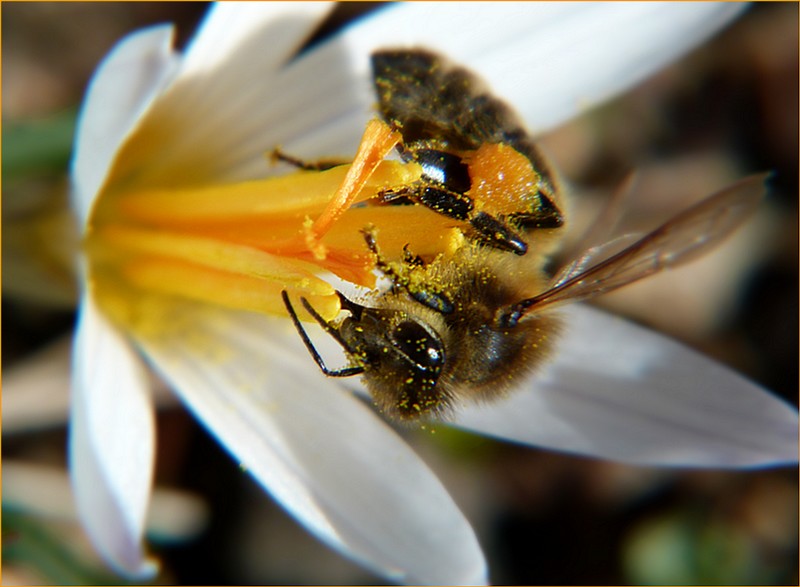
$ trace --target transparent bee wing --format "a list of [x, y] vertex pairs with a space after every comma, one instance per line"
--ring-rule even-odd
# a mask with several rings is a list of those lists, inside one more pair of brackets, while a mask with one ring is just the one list
[[603, 256], [610, 256], [605, 249], [605, 245], [612, 235], [627, 203], [635, 192], [639, 183], [639, 173], [633, 170], [623, 179], [611, 195], [604, 207], [574, 245], [562, 253], [564, 257], [572, 260], [561, 268], [553, 283], [561, 283], [587, 266], [591, 260]]
[[631, 233], [616, 238], [601, 245], [594, 246], [584, 250], [584, 252], [561, 268], [551, 281], [550, 288], [554, 288], [585, 272], [592, 264], [597, 265], [628, 247], [643, 237], [643, 233]]
[[582, 272], [588, 267], [610, 257], [642, 237], [642, 233], [626, 234], [608, 241], [623, 214], [623, 209], [637, 188], [639, 181], [639, 174], [635, 171], [628, 174], [614, 191], [603, 209], [573, 247], [564, 256], [572, 260], [561, 267], [551, 282], [551, 287], [556, 287]]
[[726, 238], [748, 218], [764, 195], [766, 174], [760, 174], [743, 179], [712, 195], [681, 213], [621, 251], [588, 269], [579, 272], [580, 260], [564, 274], [560, 273], [553, 287], [535, 297], [523, 300], [508, 309], [505, 316], [514, 322], [528, 312], [559, 304], [586, 299], [603, 294], [648, 276], [689, 261], [705, 253]]

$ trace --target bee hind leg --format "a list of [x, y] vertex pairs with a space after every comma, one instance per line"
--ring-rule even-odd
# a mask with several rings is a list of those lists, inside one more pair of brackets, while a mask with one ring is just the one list
[[514, 229], [499, 219], [492, 216], [485, 212], [479, 212], [470, 218], [470, 223], [477, 232], [477, 236], [487, 244], [493, 247], [512, 252], [518, 255], [525, 255], [529, 246], [523, 239]]

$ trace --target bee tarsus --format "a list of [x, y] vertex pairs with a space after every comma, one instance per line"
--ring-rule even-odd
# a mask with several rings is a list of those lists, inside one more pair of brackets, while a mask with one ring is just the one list
[[470, 224], [478, 231], [478, 237], [484, 242], [497, 248], [511, 252], [518, 255], [523, 255], [527, 253], [528, 249], [528, 245], [522, 238], [507, 225], [499, 220], [484, 212], [480, 212], [470, 219]]

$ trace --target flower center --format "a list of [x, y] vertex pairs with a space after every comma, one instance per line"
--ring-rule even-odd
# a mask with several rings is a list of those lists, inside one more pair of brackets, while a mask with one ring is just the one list
[[90, 285], [109, 316], [130, 326], [144, 313], [141, 306], [154, 296], [186, 298], [219, 306], [272, 314], [285, 314], [279, 292], [287, 289], [292, 297], [305, 296], [324, 317], [331, 318], [340, 310], [335, 290], [324, 278], [327, 273], [361, 286], [374, 287], [374, 260], [360, 231], [372, 225], [386, 254], [400, 259], [404, 245], [419, 253], [442, 251], [451, 232], [448, 219], [423, 207], [370, 205], [382, 190], [411, 183], [420, 177], [418, 165], [382, 160], [391, 145], [367, 156], [368, 169], [364, 167], [363, 145], [353, 163], [321, 171], [300, 171], [285, 176], [242, 182], [187, 188], [134, 187], [129, 183], [116, 189], [112, 181], [95, 203], [84, 242], [88, 260]]

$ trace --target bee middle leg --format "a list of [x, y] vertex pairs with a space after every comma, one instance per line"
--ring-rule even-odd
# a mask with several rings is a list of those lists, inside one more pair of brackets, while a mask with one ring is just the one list
[[437, 184], [429, 183], [382, 191], [380, 195], [380, 201], [385, 204], [394, 205], [417, 203], [455, 220], [469, 223], [480, 241], [488, 246], [522, 255], [526, 254], [528, 247], [522, 236], [508, 223], [483, 211], [475, 212], [473, 199], [466, 195]]

